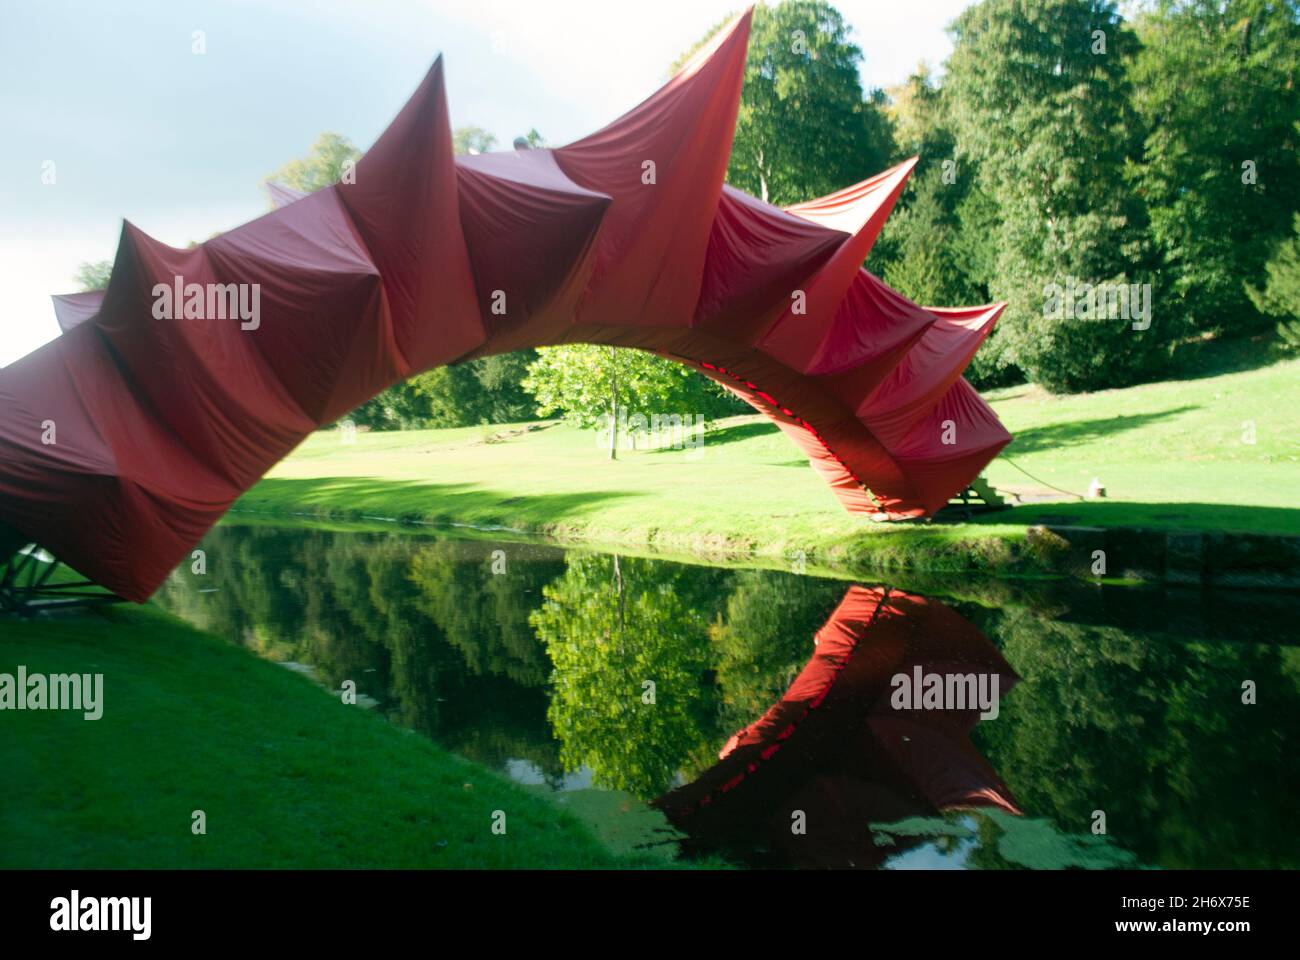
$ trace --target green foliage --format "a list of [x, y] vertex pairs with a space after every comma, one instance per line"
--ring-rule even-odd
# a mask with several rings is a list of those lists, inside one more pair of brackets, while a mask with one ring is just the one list
[[523, 381], [530, 365], [537, 358], [537, 351], [529, 350], [494, 355], [470, 361], [468, 365], [480, 387], [478, 419], [490, 423], [506, 423], [534, 419], [536, 403], [530, 393], [523, 388]]
[[110, 260], [102, 260], [93, 262], [84, 262], [79, 265], [74, 277], [80, 291], [92, 291], [104, 289], [108, 286], [114, 262]]
[[[913, 154], [921, 161], [867, 264], [890, 285], [923, 305], [954, 306], [1006, 300], [1008, 307], [966, 374], [981, 389], [1031, 379], [1055, 393], [1120, 387], [1154, 378], [1169, 369], [1178, 345], [1207, 332], [1257, 332], [1272, 319], [1285, 348], [1300, 299], [1300, 242], [1287, 231], [1300, 205], [1300, 83], [1300, 8], [1295, 0], [1161, 0], [1140, 8], [1131, 28], [1110, 0], [983, 0], [965, 10], [951, 28], [956, 46], [939, 84], [924, 65], [889, 95], [861, 89], [861, 54], [842, 15], [826, 0], [786, 0], [756, 7], [728, 181], [779, 206], [830, 193]], [[704, 379], [656, 357], [591, 345], [479, 360], [423, 375], [369, 402], [352, 418], [374, 428], [507, 422], [532, 415], [533, 405], [591, 427], [618, 407], [715, 413], [732, 409]], [[1130, 318], [1052, 314], [1048, 291], [1075, 281], [1092, 285], [1150, 285], [1151, 327], [1136, 330]], [[356, 149], [336, 134], [322, 134], [308, 156], [285, 167], [276, 178], [303, 190], [333, 182]], [[484, 152], [497, 146], [495, 136], [478, 126], [454, 131], [456, 152]], [[546, 141], [533, 129], [523, 139], [536, 148]], [[707, 37], [678, 59], [679, 67]]]
[[1300, 350], [1300, 214], [1296, 214], [1293, 235], [1279, 244], [1274, 254], [1265, 267], [1267, 281], [1262, 291], [1248, 286], [1249, 297], [1261, 313], [1277, 319], [1277, 335], [1283, 349], [1289, 351]]
[[843, 583], [768, 571], [741, 570], [734, 573], [734, 586], [723, 613], [708, 629], [720, 687], [726, 692], [719, 710], [722, 728], [733, 732], [751, 723], [780, 699], [814, 652], [812, 638], [844, 596]]
[[339, 182], [346, 168], [360, 158], [361, 152], [349, 139], [337, 133], [325, 132], [318, 137], [305, 156], [291, 161], [265, 179], [302, 191], [310, 193]]
[[890, 98], [888, 110], [893, 127], [893, 137], [898, 152], [906, 156], [919, 156], [922, 169], [940, 158], [948, 158], [953, 155], [955, 140], [949, 115], [949, 107], [941, 89], [934, 81], [932, 70], [922, 62], [903, 84], [888, 91]]
[[414, 378], [411, 382], [413, 390], [428, 401], [430, 425], [443, 427], [462, 426], [477, 423], [504, 423], [533, 419], [535, 402], [521, 384], [529, 364], [536, 356], [536, 351], [527, 350], [477, 359], [461, 364], [439, 368]]
[[962, 271], [954, 240], [959, 228], [948, 194], [952, 188], [942, 182], [942, 170], [936, 165], [914, 177], [910, 203], [892, 216], [889, 222], [896, 255], [885, 266], [882, 279], [921, 305], [946, 306], [980, 303], [985, 293]]
[[[69, 710], [7, 716], [0, 761], [7, 774], [5, 800], [0, 806], [0, 861], [8, 868], [117, 869], [611, 868], [647, 865], [646, 857], [610, 855], [578, 821], [545, 798], [338, 698], [291, 672], [148, 606], [58, 622], [6, 623], [0, 669], [11, 673], [19, 662], [35, 672], [67, 672], [86, 662], [105, 673], [117, 697], [94, 724]], [[484, 842], [491, 811], [509, 810], [509, 842]], [[212, 833], [207, 839], [190, 834], [191, 810], [203, 807]]]
[[[289, 516], [305, 513], [343, 518], [373, 515], [499, 526], [605, 542], [653, 544], [656, 549], [755, 556], [786, 564], [792, 551], [806, 549], [810, 563], [839, 563], [853, 569], [1046, 572], [1023, 546], [1025, 527], [1039, 523], [1300, 535], [1300, 474], [1290, 409], [1300, 407], [1300, 359], [1261, 365], [1257, 343], [1210, 341], [1201, 346], [1197, 377], [1070, 397], [1049, 398], [1039, 389], [1011, 389], [988, 399], [1016, 441], [1008, 450], [1016, 464], [1048, 484], [1081, 491], [1099, 475], [1110, 493], [1103, 501], [1022, 503], [1013, 514], [993, 513], [968, 524], [846, 526], [843, 507], [778, 427], [756, 415], [723, 421], [706, 435], [703, 457], [693, 449], [632, 451], [616, 469], [605, 470], [592, 460], [593, 436], [568, 425], [522, 433], [496, 445], [477, 445], [478, 429], [363, 435], [349, 446], [333, 431], [318, 431], [240, 501], [244, 509]], [[1028, 490], [1032, 481], [1001, 457], [989, 463], [988, 476], [1002, 490]], [[1255, 444], [1243, 443], [1242, 418], [1231, 411], [1258, 411]]]
[[[891, 113], [899, 155], [918, 157], [918, 166], [866, 264], [889, 284], [919, 304], [934, 306], [974, 305], [989, 302], [988, 279], [995, 273], [997, 206], [976, 184], [974, 160], [958, 165], [950, 95], [933, 83], [930, 71], [923, 63], [903, 85], [891, 90]], [[976, 387], [987, 388], [1018, 381], [1023, 375], [1007, 354], [997, 327], [970, 364], [966, 376]]]
[[[745, 78], [728, 175], [728, 182], [774, 204], [789, 204], [825, 195], [874, 174], [888, 164], [891, 139], [880, 93], [864, 98], [858, 71], [863, 52], [850, 40], [850, 29], [839, 12], [825, 0], [784, 0], [774, 6], [759, 5], [754, 8]], [[720, 28], [721, 24], [673, 65], [679, 67]]]
[[478, 154], [490, 152], [496, 145], [496, 137], [481, 127], [469, 125], [457, 128], [453, 132], [453, 149], [456, 154]]
[[1288, 235], [1293, 213], [1300, 207], [1300, 136], [1294, 122], [1300, 114], [1300, 9], [1294, 0], [1165, 0], [1135, 20], [1143, 44], [1133, 67], [1136, 107], [1146, 129], [1145, 154], [1130, 180], [1149, 205], [1152, 235], [1164, 262], [1163, 311], [1182, 318], [1197, 331], [1259, 331], [1269, 324], [1248, 297], [1245, 286], [1263, 283], [1265, 265], [1276, 243]]
[[[1078, 833], [1090, 829], [1095, 809], [1105, 811], [1108, 833], [1145, 863], [1178, 868], [1208, 863], [1222, 868], [1287, 864], [1296, 848], [1257, 828], [1258, 822], [1286, 823], [1291, 817], [1291, 804], [1280, 794], [1260, 789], [1259, 770], [1286, 770], [1288, 746], [1299, 733], [1295, 711], [1300, 691], [1288, 668], [1286, 648], [1267, 643], [1189, 642], [1185, 626], [1164, 624], [1136, 633], [1079, 617], [1063, 618], [1053, 610], [963, 608], [984, 632], [996, 638], [1004, 655], [1024, 679], [1005, 699], [998, 721], [977, 726], [974, 738], [1023, 808]], [[1276, 698], [1268, 709], [1242, 703], [1241, 680], [1265, 677]], [[1214, 771], [1215, 788], [1207, 788], [1206, 771]]]
[[528, 366], [536, 357], [536, 351], [526, 350], [476, 359], [460, 364], [440, 367], [417, 375], [384, 391], [349, 414], [348, 418], [358, 425], [380, 430], [435, 428], [518, 422], [535, 418], [535, 402], [522, 383]]
[[[565, 575], [543, 589], [544, 603], [530, 617], [554, 667], [552, 700], [547, 714], [567, 769], [590, 767], [595, 784], [627, 791], [646, 800], [668, 789], [690, 756], [708, 757], [713, 732], [711, 690], [700, 683], [709, 665], [707, 626], [723, 571], [672, 567], [638, 559], [573, 554]], [[652, 696], [645, 681], [654, 683]]]
[[416, 376], [386, 389], [351, 412], [343, 419], [350, 420], [357, 425], [374, 430], [398, 430], [434, 426], [430, 401], [423, 391], [441, 383], [436, 377], [442, 369]]
[[[647, 799], [713, 765], [727, 736], [771, 708], [815, 651], [811, 637], [843, 596], [847, 583], [780, 572], [726, 569], [558, 550], [544, 545], [448, 539], [440, 535], [222, 523], [203, 538], [211, 566], [202, 577], [183, 567], [160, 590], [158, 604], [269, 659], [306, 665], [331, 689], [350, 679], [390, 718], [471, 759], [495, 767], [523, 759], [552, 785], [585, 767], [597, 782]], [[980, 820], [971, 866], [1105, 867], [1133, 861], [1166, 867], [1289, 867], [1297, 864], [1293, 791], [1259, 771], [1290, 771], [1300, 728], [1300, 652], [1274, 640], [1291, 624], [1291, 603], [1256, 598], [1228, 613], [1125, 588], [1091, 589], [983, 584], [970, 601], [945, 601], [992, 640], [1023, 680], [1003, 694], [998, 719], [975, 726], [972, 743], [1007, 786], [1025, 818], [971, 812], [871, 827], [896, 839], [972, 839], [968, 816]], [[235, 668], [233, 644], [200, 652], [173, 624], [171, 633], [203, 667]], [[255, 718], [233, 683], [209, 708]], [[263, 678], [251, 690], [274, 710], [290, 684]], [[162, 630], [132, 652], [169, 662]], [[100, 630], [91, 645], [115, 662], [121, 637]], [[1109, 842], [1091, 834], [1097, 809], [1106, 813]], [[1242, 703], [1242, 680], [1258, 683], [1259, 704]], [[129, 738], [113, 745], [129, 765], [139, 761]], [[873, 714], [840, 714], [847, 735]], [[33, 632], [31, 656], [53, 649]], [[39, 754], [16, 750], [19, 772]], [[643, 701], [646, 679], [655, 682], [654, 704]], [[870, 633], [860, 649], [874, 658]]]
[[536, 398], [538, 412], [544, 416], [558, 414], [585, 428], [606, 424], [615, 407], [628, 412], [697, 414], [708, 417], [736, 410], [739, 404], [712, 382], [680, 364], [644, 351], [589, 344], [541, 348], [530, 365], [522, 386]]
[[1138, 45], [1112, 4], [1087, 0], [987, 0], [966, 10], [952, 27], [956, 43], [945, 82], [957, 136], [958, 160], [977, 164], [978, 187], [997, 207], [991, 236], [997, 250], [987, 282], [992, 297], [1009, 301], [998, 333], [1001, 365], [1015, 364], [1048, 389], [1066, 391], [1122, 386], [1157, 371], [1176, 332], [1169, 321], [1135, 332], [1127, 319], [1089, 320], [1050, 317], [1044, 309], [1048, 286], [1078, 278], [1091, 284], [1149, 282], [1144, 207], [1130, 191], [1116, 188], [1140, 150], [1139, 126], [1133, 111], [1127, 69]]
[[1289, 351], [1300, 351], [1300, 319], [1290, 321], [1279, 321], [1277, 328], [1277, 334], [1283, 349]]

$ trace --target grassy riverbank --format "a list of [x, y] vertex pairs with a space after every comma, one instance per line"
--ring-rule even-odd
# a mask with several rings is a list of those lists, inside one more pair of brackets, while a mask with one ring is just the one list
[[[562, 811], [550, 797], [516, 785], [323, 690], [304, 677], [190, 627], [154, 608], [118, 608], [107, 614], [25, 622], [0, 620], [0, 673], [86, 673], [103, 673], [103, 714], [97, 721], [69, 711], [4, 712], [0, 767], [6, 771], [5, 797], [0, 804], [0, 868], [408, 868], [606, 868], [664, 865], [664, 861], [610, 850], [592, 832], [617, 833]], [[193, 811], [206, 814], [206, 835], [191, 833]], [[494, 810], [505, 812], [506, 834], [492, 833]]]
[[[1249, 370], [1070, 397], [1053, 397], [1030, 385], [993, 392], [990, 400], [1017, 440], [987, 471], [994, 486], [1029, 499], [1056, 496], [967, 523], [880, 525], [847, 514], [789, 442], [759, 417], [723, 420], [698, 449], [623, 451], [617, 461], [606, 460], [595, 434], [556, 424], [530, 430], [526, 426], [363, 434], [346, 444], [338, 431], [320, 431], [243, 498], [240, 510], [356, 519], [368, 516], [507, 527], [594, 542], [648, 545], [676, 551], [786, 558], [798, 549], [818, 558], [922, 569], [1034, 569], [1026, 528], [1041, 523], [1170, 530], [1300, 534], [1300, 447], [1292, 411], [1300, 406], [1300, 360], [1291, 360]], [[1047, 485], [1083, 494], [1094, 476], [1107, 486], [1108, 499], [1083, 501], [1058, 495]]]

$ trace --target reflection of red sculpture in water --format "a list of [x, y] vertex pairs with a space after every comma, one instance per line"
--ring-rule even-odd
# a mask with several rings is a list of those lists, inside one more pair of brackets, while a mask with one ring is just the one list
[[[1019, 679], [990, 641], [965, 619], [936, 601], [884, 589], [853, 586], [816, 636], [813, 656], [776, 706], [732, 737], [722, 749], [719, 762], [693, 781], [655, 801], [694, 844], [717, 846], [766, 859], [806, 866], [867, 867], [878, 865], [885, 855], [873, 846], [869, 825], [963, 808], [992, 807], [1019, 814], [1008, 790], [968, 738], [979, 717], [979, 708], [899, 711], [891, 707], [891, 678], [920, 666], [928, 674], [995, 674], [1004, 693]], [[793, 812], [804, 811], [806, 834], [792, 832]]]
[[[564, 148], [453, 158], [441, 59], [347, 181], [302, 198], [279, 189], [276, 211], [189, 249], [172, 249], [126, 223], [108, 289], [57, 300], [62, 336], [0, 372], [0, 521], [125, 598], [143, 601], [232, 503], [313, 430], [333, 422], [391, 384], [438, 365], [529, 346], [585, 341], [645, 349], [690, 365], [737, 393], [791, 436], [848, 509], [890, 519], [931, 514], [976, 476], [1011, 437], [961, 374], [997, 318], [1002, 305], [949, 310], [920, 308], [861, 268], [915, 161], [822, 198], [781, 210], [724, 185], [744, 73], [749, 13], [725, 29], [657, 93], [609, 126]], [[159, 293], [179, 286], [183, 296], [159, 312]], [[234, 303], [258, 304], [258, 317], [232, 316]]]

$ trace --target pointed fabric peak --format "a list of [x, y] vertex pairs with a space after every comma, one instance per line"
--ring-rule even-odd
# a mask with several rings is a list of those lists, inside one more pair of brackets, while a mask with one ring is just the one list
[[959, 377], [989, 333], [1002, 309], [1002, 304], [985, 307], [944, 311], [891, 373], [860, 405], [857, 415], [887, 447], [900, 442], [902, 437], [916, 422], [927, 414]]
[[106, 290], [99, 289], [90, 291], [52, 296], [57, 321], [62, 332], [65, 333], [96, 316], [102, 305]]
[[456, 359], [484, 341], [468, 253], [461, 227], [453, 149], [442, 59], [440, 55], [399, 114], [355, 167], [355, 181], [333, 185], [382, 277], [397, 345], [411, 373]]
[[266, 186], [274, 208], [278, 209], [307, 196], [306, 192], [295, 189], [275, 181], [267, 181]]
[[1007, 300], [991, 304], [978, 306], [952, 308], [932, 307], [924, 308], [946, 321], [975, 330], [995, 322], [1008, 305]]
[[[155, 240], [130, 223], [125, 223], [113, 276], [95, 324], [139, 400], [146, 398], [152, 414], [200, 464], [237, 494], [258, 478], [314, 425], [294, 404], [274, 377], [245, 320], [274, 327], [272, 293], [250, 302], [252, 283], [263, 279], [245, 274], [223, 276], [212, 248], [267, 222], [265, 218], [192, 248], [178, 249]], [[234, 300], [219, 295], [218, 290], [229, 291]]]
[[[472, 264], [484, 323], [493, 352], [555, 340], [568, 330], [594, 267], [596, 239], [611, 197], [579, 186], [563, 173], [550, 149], [533, 149], [457, 157], [461, 221]], [[506, 294], [508, 307], [504, 312], [494, 307], [498, 290]]]
[[834, 332], [836, 314], [916, 164], [915, 157], [876, 176], [831, 195], [787, 208], [786, 212], [811, 222], [849, 234], [839, 248], [802, 288], [804, 293], [803, 312], [795, 314], [793, 304], [774, 325], [762, 344], [764, 352], [805, 373], [818, 357], [825, 354], [827, 338]]
[[843, 237], [761, 201], [733, 187], [724, 186], [710, 236], [704, 280], [694, 320], [696, 326], [735, 341], [749, 344], [768, 330], [788, 305], [791, 291], [816, 272], [839, 246]]
[[827, 228], [854, 235], [870, 234], [863, 260], [872, 245], [918, 161], [919, 157], [914, 156], [900, 164], [865, 180], [824, 197], [785, 207], [786, 212]]
[[691, 56], [675, 74], [670, 82], [688, 79], [696, 74], [720, 50], [729, 43], [735, 42], [738, 38], [747, 46], [754, 8], [752, 4], [743, 12], [735, 16], [715, 33], [713, 37]]
[[745, 13], [723, 30], [689, 65], [644, 102], [597, 133], [555, 151], [555, 159], [566, 176], [579, 185], [612, 198], [598, 237], [591, 283], [575, 320], [580, 325], [686, 326], [690, 322], [700, 290], [708, 242], [732, 146], [746, 62], [750, 13]]
[[[629, 125], [641, 125], [648, 116], [656, 115], [662, 102], [679, 96], [683, 87], [700, 86], [690, 83], [702, 73], [715, 73], [718, 65], [724, 65], [734, 58], [728, 55], [738, 48], [742, 52], [740, 67], [743, 79], [744, 53], [747, 49], [753, 7], [735, 17], [725, 25], [706, 43], [661, 87], [639, 104], [599, 130], [564, 147], [558, 148], [557, 152], [564, 153], [588, 143], [605, 139], [609, 134]], [[739, 87], [735, 97], [739, 100]], [[705, 71], [712, 66], [716, 69]]]

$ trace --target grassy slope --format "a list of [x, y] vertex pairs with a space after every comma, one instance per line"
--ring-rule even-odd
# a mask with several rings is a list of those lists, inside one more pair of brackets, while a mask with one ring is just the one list
[[[1293, 412], [1300, 404], [1300, 360], [1292, 360], [1259, 369], [1199, 379], [1165, 382], [1071, 397], [1052, 397], [1033, 387], [1011, 388], [991, 394], [992, 404], [1016, 439], [1005, 454], [1038, 478], [1071, 491], [1085, 492], [1093, 476], [1104, 481], [1111, 501], [1022, 507], [1015, 516], [1031, 520], [1035, 514], [1073, 517], [1098, 525], [1123, 524], [1300, 533], [1300, 435]], [[1002, 460], [992, 463], [987, 475], [998, 487], [1033, 487], [1034, 483]], [[1243, 443], [1246, 420], [1254, 422], [1255, 444]]]
[[[993, 397], [994, 407], [1017, 438], [1006, 454], [1046, 483], [1082, 493], [1095, 475], [1107, 485], [1109, 500], [1028, 505], [968, 525], [879, 525], [847, 514], [783, 435], [752, 417], [730, 420], [706, 439], [703, 450], [624, 452], [618, 462], [606, 461], [593, 434], [556, 426], [486, 445], [482, 428], [360, 435], [348, 446], [336, 432], [318, 432], [241, 501], [241, 510], [413, 518], [516, 527], [604, 541], [647, 543], [672, 548], [742, 550], [769, 556], [857, 541], [851, 550], [869, 549], [902, 556], [917, 548], [968, 554], [973, 540], [994, 536], [1015, 540], [1029, 524], [1046, 521], [1194, 529], [1300, 533], [1300, 449], [1291, 411], [1300, 406], [1300, 360], [1244, 372], [1057, 399], [1029, 386], [1008, 389]], [[995, 461], [988, 474], [997, 486], [1023, 490], [1039, 486], [1003, 461]], [[1255, 420], [1257, 443], [1241, 443], [1243, 420]]]
[[[0, 621], [0, 671], [104, 673], [104, 715], [90, 722], [77, 713], [50, 711], [1, 713], [0, 766], [6, 773], [0, 801], [0, 868], [31, 867], [621, 867], [650, 862], [609, 853], [583, 824], [544, 797], [452, 755], [358, 707], [345, 705], [309, 680], [187, 626], [152, 608], [114, 610], [107, 619], [92, 617], [26, 622]], [[207, 814], [207, 836], [191, 835], [191, 812], [199, 808]], [[507, 833], [495, 836], [489, 828], [494, 810], [506, 811]]]

